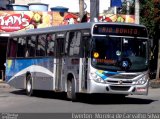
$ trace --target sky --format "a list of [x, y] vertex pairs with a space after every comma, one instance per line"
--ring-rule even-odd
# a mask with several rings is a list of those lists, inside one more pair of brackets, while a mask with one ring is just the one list
[[[61, 6], [69, 8], [69, 12], [79, 12], [79, 0], [44, 0], [43, 4], [44, 3], [49, 4], [49, 7]], [[103, 10], [107, 10], [110, 5], [110, 0], [99, 0], [100, 2], [100, 13], [104, 12], [103, 11]], [[90, 12], [90, 0], [85, 0], [86, 5], [87, 3], [87, 7], [86, 11]]]

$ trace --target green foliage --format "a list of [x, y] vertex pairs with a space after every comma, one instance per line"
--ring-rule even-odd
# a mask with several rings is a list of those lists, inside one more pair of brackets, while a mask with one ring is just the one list
[[140, 0], [140, 24], [144, 24], [148, 29], [149, 35], [152, 39], [155, 34], [155, 29], [154, 31], [155, 27], [154, 14], [154, 5], [153, 0]]
[[140, 23], [146, 25], [149, 31], [149, 36], [153, 38], [153, 37], [158, 35], [159, 36], [157, 33], [159, 29], [160, 25], [159, 27], [160, 21], [160, 0], [140, 0]]

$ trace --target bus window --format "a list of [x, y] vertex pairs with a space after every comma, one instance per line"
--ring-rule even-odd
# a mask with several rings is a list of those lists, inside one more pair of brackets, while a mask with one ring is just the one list
[[68, 56], [69, 50], [69, 32], [67, 32], [66, 36], [65, 45], [65, 50], [64, 48], [65, 52], [64, 50], [65, 54], [67, 54]]
[[32, 37], [28, 37], [27, 40], [27, 46], [26, 55], [25, 53], [26, 57], [34, 57], [35, 55], [36, 39], [36, 36], [30, 36]]
[[55, 34], [51, 35], [50, 33], [47, 37], [47, 56], [54, 56], [54, 52], [55, 42]]
[[80, 50], [80, 46], [81, 36], [81, 32], [76, 32], [76, 38], [74, 46], [74, 53], [75, 55], [79, 55]]
[[91, 49], [90, 46], [90, 37], [88, 36], [83, 36], [81, 46], [81, 51], [80, 49], [81, 53], [81, 57], [89, 57], [90, 49]]
[[65, 49], [67, 48], [67, 50], [69, 54], [69, 56], [78, 55], [79, 55], [80, 48], [80, 44], [81, 34], [80, 32], [70, 32], [68, 33], [67, 33]]
[[8, 57], [16, 57], [17, 43], [17, 38], [13, 38], [15, 39], [10, 39], [8, 49]]
[[25, 57], [25, 53], [26, 45], [26, 38], [24, 37], [22, 37], [18, 39], [17, 50], [17, 57]]
[[46, 52], [46, 35], [39, 35], [38, 38], [37, 47], [36, 52], [36, 56], [45, 56]]

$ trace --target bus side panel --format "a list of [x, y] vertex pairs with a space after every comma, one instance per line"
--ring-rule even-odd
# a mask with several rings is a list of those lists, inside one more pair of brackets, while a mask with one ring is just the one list
[[67, 83], [66, 85], [67, 81], [67, 78], [68, 74], [72, 74], [75, 81], [75, 82], [76, 90], [75, 88], [76, 92], [79, 92], [79, 69], [80, 63], [78, 62], [80, 62], [79, 58], [75, 57], [70, 58], [68, 57], [66, 58], [64, 58], [62, 69], [62, 91], [67, 91]]
[[[48, 89], [53, 89], [53, 77], [54, 76], [53, 69], [54, 68], [53, 63], [53, 58], [41, 58], [37, 59], [13, 59], [7, 60], [6, 65], [6, 79], [7, 83], [16, 88], [25, 88], [25, 84], [26, 74], [27, 72], [31, 73], [31, 75], [33, 79], [33, 88], [40, 89], [47, 89], [42, 87], [44, 87], [44, 81], [47, 82], [48, 80], [52, 80], [49, 82], [52, 83], [52, 84], [49, 85]], [[38, 85], [43, 85], [41, 86], [36, 86]], [[39, 83], [40, 82], [42, 83]]]
[[33, 89], [40, 90], [54, 90], [53, 87], [53, 77], [45, 73], [40, 72], [36, 72], [35, 74], [34, 72], [33, 83]]
[[15, 59], [9, 59], [11, 60], [7, 60], [6, 63], [6, 82], [10, 85], [16, 88], [24, 89], [25, 87], [25, 74], [20, 73], [17, 75], [15, 74], [19, 72], [15, 71], [18, 70], [19, 66], [17, 64], [17, 60]]

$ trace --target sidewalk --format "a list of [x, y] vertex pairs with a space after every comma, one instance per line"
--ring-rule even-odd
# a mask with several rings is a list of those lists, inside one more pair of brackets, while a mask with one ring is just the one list
[[152, 79], [154, 80], [150, 80], [150, 84], [149, 84], [151, 88], [160, 88], [160, 80]]
[[10, 86], [5, 82], [1, 80], [0, 81], [0, 88], [10, 88]]

